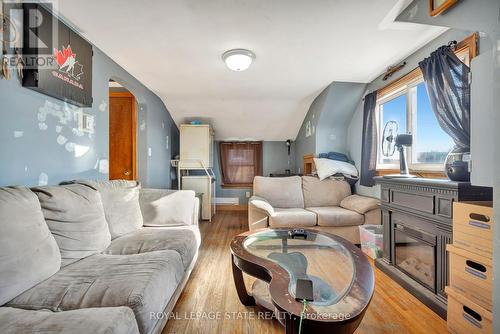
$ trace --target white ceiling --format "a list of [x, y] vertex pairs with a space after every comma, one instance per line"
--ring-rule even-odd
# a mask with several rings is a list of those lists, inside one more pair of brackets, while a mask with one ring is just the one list
[[[410, 54], [444, 31], [438, 28], [392, 22], [395, 16], [409, 0], [156, 0], [59, 0], [59, 12], [80, 30], [82, 34], [162, 98], [177, 124], [189, 117], [202, 117], [212, 121], [218, 139], [234, 139], [283, 140], [295, 137], [312, 101], [331, 81], [370, 82], [389, 66]], [[252, 50], [258, 58], [246, 72], [233, 72], [227, 69], [221, 58], [222, 52], [234, 48], [246, 48]]]

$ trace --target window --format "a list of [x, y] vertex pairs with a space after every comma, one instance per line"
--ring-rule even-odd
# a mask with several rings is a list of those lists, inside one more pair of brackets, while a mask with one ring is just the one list
[[[403, 134], [407, 133], [413, 135], [413, 145], [406, 150], [406, 154], [409, 165], [411, 169], [416, 170], [442, 171], [445, 160], [447, 155], [455, 145], [452, 138], [442, 130], [435, 115], [432, 110], [426, 88], [422, 78], [417, 78], [401, 88], [395, 93], [379, 100], [378, 107], [379, 147], [381, 147], [383, 139], [382, 136], [385, 125], [390, 121], [395, 121], [398, 125], [398, 134]], [[393, 155], [387, 157], [382, 154], [382, 149], [379, 149], [377, 169], [399, 169], [399, 152], [396, 150]]]
[[220, 154], [220, 160], [222, 180], [222, 187], [252, 187], [254, 176], [262, 175], [262, 142], [220, 142], [219, 146]]
[[[396, 150], [393, 155], [387, 157], [382, 154], [382, 135], [385, 124], [389, 121], [395, 121], [398, 125], [398, 134], [408, 133], [413, 135], [413, 146], [406, 148], [406, 155], [410, 169], [414, 171], [421, 171], [442, 172], [444, 162], [448, 153], [455, 146], [452, 138], [442, 130], [431, 108], [429, 99], [420, 69], [417, 68], [411, 72], [378, 91], [377, 111], [378, 137], [378, 145], [377, 170], [383, 174], [385, 170], [399, 170], [399, 154]], [[457, 45], [455, 52], [461, 61], [469, 65], [471, 60], [477, 55], [477, 34], [472, 34]]]

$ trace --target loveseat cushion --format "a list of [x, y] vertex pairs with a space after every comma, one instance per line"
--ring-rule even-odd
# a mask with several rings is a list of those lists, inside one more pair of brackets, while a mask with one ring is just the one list
[[306, 209], [316, 214], [318, 219], [318, 226], [333, 226], [337, 227], [344, 226], [356, 226], [364, 224], [364, 216], [356, 212], [339, 207], [309, 207]]
[[321, 181], [317, 177], [309, 176], [302, 176], [303, 183], [302, 188], [303, 190], [305, 207], [339, 206], [342, 200], [351, 194], [351, 187], [346, 181], [327, 179]]
[[141, 189], [139, 198], [140, 206], [144, 220], [144, 226], [180, 226], [193, 224], [195, 204], [195, 192], [191, 190], [182, 190], [178, 191], [163, 189]]
[[99, 191], [102, 200], [106, 221], [107, 221], [112, 239], [116, 238], [139, 229], [143, 226], [143, 219], [139, 203], [139, 192], [141, 187], [139, 182], [136, 181], [122, 180], [98, 181], [85, 180], [73, 182], [90, 185]]
[[97, 308], [90, 308], [61, 312], [54, 312], [46, 310], [35, 311], [6, 307], [0, 308], [0, 333], [5, 334], [31, 334], [35, 333], [46, 334], [86, 334], [90, 333], [95, 334], [138, 334], [139, 332], [133, 311], [127, 307]]
[[0, 306], [23, 292], [51, 276], [60, 269], [61, 261], [61, 256], [56, 242], [49, 230], [43, 216], [37, 196], [26, 187], [8, 187], [0, 189]]
[[53, 311], [64, 311], [84, 308], [128, 306], [133, 310], [141, 333], [149, 333], [156, 321], [151, 318], [150, 312], [162, 312], [169, 301], [182, 277], [184, 270], [179, 253], [170, 250], [166, 250], [125, 256], [98, 254], [81, 260], [63, 268], [55, 275], [13, 299], [7, 306], [36, 310], [45, 309]]
[[46, 222], [51, 232], [54, 236], [61, 252], [63, 267], [69, 264], [88, 256], [101, 252], [109, 246], [111, 238], [104, 212], [100, 194], [96, 189], [87, 185], [77, 184], [66, 184], [68, 185], [36, 187], [32, 188], [33, 192], [38, 196]]
[[267, 177], [255, 176], [253, 184], [253, 191], [254, 195], [266, 199], [274, 208], [304, 208], [304, 198], [302, 192], [302, 180], [300, 176], [284, 177]]
[[184, 269], [188, 268], [197, 252], [199, 246], [195, 230], [180, 227], [150, 228], [146, 227], [136, 231], [113, 240], [108, 248], [103, 253], [113, 255], [123, 255], [136, 254], [162, 250], [173, 250], [179, 253], [181, 257]]
[[315, 213], [299, 208], [275, 208], [274, 214], [269, 217], [269, 225], [272, 227], [304, 227], [315, 226], [317, 222]]
[[367, 213], [369, 211], [374, 210], [379, 208], [380, 201], [378, 199], [364, 196], [356, 195], [351, 195], [342, 200], [340, 206], [346, 209], [354, 211], [363, 214]]

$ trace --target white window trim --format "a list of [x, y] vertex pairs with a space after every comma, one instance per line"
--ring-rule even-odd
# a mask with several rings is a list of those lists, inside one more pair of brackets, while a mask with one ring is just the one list
[[[417, 133], [416, 115], [417, 111], [416, 105], [417, 101], [417, 92], [416, 88], [420, 83], [425, 82], [421, 76], [383, 96], [377, 100], [376, 110], [377, 134], [377, 142], [378, 148], [376, 170], [389, 170], [400, 169], [399, 163], [397, 164], [380, 164], [381, 153], [381, 137], [383, 129], [380, 121], [380, 105], [388, 102], [403, 95], [407, 95], [407, 103], [406, 118], [407, 122], [406, 127], [409, 134], [413, 134]], [[419, 171], [436, 171], [441, 172], [443, 169], [443, 164], [435, 164], [413, 163], [413, 146], [406, 148], [406, 156], [410, 170]]]

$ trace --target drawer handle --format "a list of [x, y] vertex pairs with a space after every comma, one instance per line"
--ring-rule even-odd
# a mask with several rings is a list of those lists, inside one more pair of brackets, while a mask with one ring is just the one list
[[463, 311], [464, 311], [463, 315], [464, 319], [471, 323], [473, 325], [478, 328], [482, 328], [482, 326], [480, 322], [482, 321], [482, 317], [479, 314], [468, 307], [467, 306], [463, 306]]
[[483, 229], [487, 229], [490, 230], [491, 228], [492, 227], [488, 224], [475, 221], [469, 221], [469, 225], [479, 228]]
[[482, 214], [472, 213], [469, 215], [470, 219], [485, 222], [490, 222], [490, 217], [487, 216]]
[[471, 260], [466, 260], [466, 264], [467, 266], [472, 268], [483, 273], [485, 273], [487, 270], [487, 268], [483, 265], [479, 263], [475, 262]]

